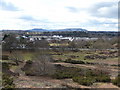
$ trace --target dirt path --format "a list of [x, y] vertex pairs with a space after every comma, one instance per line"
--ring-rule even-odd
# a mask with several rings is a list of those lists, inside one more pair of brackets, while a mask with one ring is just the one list
[[[55, 63], [53, 64], [58, 64], [69, 67], [79, 67], [84, 68], [84, 67], [92, 69], [94, 69], [98, 68], [98, 67], [103, 68], [105, 69], [103, 65], [102, 64], [101, 67], [100, 66], [100, 65], [92, 65], [80, 64], [75, 64], [60, 62], [62, 63]], [[109, 66], [105, 66], [112, 71], [118, 71], [118, 69], [115, 69]]]
[[79, 85], [79, 84], [75, 82], [74, 83], [72, 79], [63, 79], [59, 80], [57, 79], [53, 79], [49, 77], [43, 77], [39, 76], [41, 77], [33, 76], [20, 76], [20, 77], [14, 80], [14, 82], [16, 86], [16, 88], [65, 88], [69, 87], [76, 88], [114, 88], [115, 90], [119, 90], [119, 88], [111, 83], [96, 83], [91, 86], [88, 87], [88, 86]]
[[95, 88], [110, 88], [110, 90], [112, 89], [113, 90], [120, 90], [120, 88], [116, 86], [111, 83], [96, 83], [92, 86]]
[[14, 82], [16, 86], [16, 88], [58, 88], [63, 87], [60, 82], [59, 80], [51, 80], [50, 78], [44, 77], [29, 76], [20, 76], [20, 77], [14, 80]]
[[20, 77], [15, 79], [14, 82], [16, 86], [16, 88], [65, 88], [69, 87], [78, 88], [91, 88], [86, 86], [80, 85], [79, 84], [72, 81], [72, 79], [65, 79], [59, 80], [57, 79], [53, 79], [49, 77], [43, 77], [39, 76], [41, 77], [33, 76], [20, 76]]

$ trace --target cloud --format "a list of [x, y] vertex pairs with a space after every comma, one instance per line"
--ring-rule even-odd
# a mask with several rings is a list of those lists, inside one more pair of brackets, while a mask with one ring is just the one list
[[120, 18], [120, 2], [119, 0], [118, 7], [118, 21]]
[[74, 7], [68, 6], [70, 7], [64, 7], [67, 8], [70, 12], [74, 13], [79, 12], [79, 9]]
[[88, 11], [92, 16], [98, 17], [111, 18], [117, 18], [118, 16], [118, 7], [117, 3], [113, 2], [100, 2], [102, 3], [97, 3], [91, 7]]
[[98, 17], [99, 19], [99, 17], [104, 18], [116, 18], [117, 20], [118, 16], [118, 3], [114, 2], [97, 2], [93, 4], [92, 5], [87, 7], [86, 9], [85, 7], [83, 8], [70, 6], [66, 7], [70, 12], [75, 13], [81, 12], [85, 12], [90, 15], [94, 17]]
[[2, 0], [0, 0], [0, 7], [2, 10], [13, 11], [19, 11], [19, 9], [11, 3], [9, 2], [5, 2]]
[[47, 19], [35, 18], [32, 16], [28, 15], [24, 15], [20, 17], [17, 19], [25, 20], [23, 21], [29, 22], [33, 24], [33, 23], [37, 24], [38, 23], [52, 23]]
[[95, 25], [98, 24], [117, 24], [119, 22], [107, 19], [101, 20], [101, 21], [98, 19], [93, 19], [88, 21], [90, 22], [88, 23], [91, 23]]
[[[114, 30], [112, 29], [117, 30], [116, 28], [117, 24], [116, 26], [117, 21], [114, 22], [114, 20], [117, 20], [117, 14], [116, 14], [118, 9], [117, 4], [118, 4], [117, 0], [83, 0], [85, 1], [77, 0], [57, 0], [53, 1], [47, 0], [0, 0], [2, 8], [0, 11], [0, 21], [1, 19], [0, 26], [1, 24], [0, 29], [6, 29], [4, 28], [13, 29], [24, 29], [35, 28], [37, 27], [49, 29], [53, 28], [57, 29], [64, 28], [84, 28], [90, 30]], [[20, 7], [20, 11], [19, 9]]]
[[102, 3], [97, 3], [96, 6], [98, 8], [106, 7], [110, 7], [114, 5], [115, 4], [117, 3], [111, 2], [100, 2]]
[[36, 19], [31, 16], [26, 16], [28, 15], [19, 17], [19, 19], [21, 19], [27, 21], [38, 21]]
[[118, 29], [117, 24], [118, 26], [118, 21], [115, 19], [108, 19], [104, 18], [100, 19], [102, 18], [96, 18], [92, 17], [88, 19], [87, 22], [82, 22], [84, 23], [78, 22], [76, 22], [80, 24], [78, 24], [79, 26], [80, 27], [85, 28], [90, 31], [116, 31]]

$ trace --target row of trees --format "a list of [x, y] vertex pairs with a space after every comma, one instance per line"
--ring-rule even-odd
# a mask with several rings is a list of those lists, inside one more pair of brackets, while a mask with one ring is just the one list
[[49, 43], [43, 38], [42, 40], [30, 41], [29, 38], [25, 38], [21, 36], [17, 37], [17, 35], [15, 34], [11, 34], [7, 35], [4, 35], [4, 37], [2, 43], [3, 41], [2, 46], [3, 51], [6, 50], [13, 51], [11, 50], [18, 49], [36, 49], [45, 47], [49, 47]]
[[[14, 34], [8, 34], [10, 35], [6, 35], [4, 36], [2, 46], [3, 50], [7, 50], [20, 49], [32, 49], [32, 50], [40, 48], [48, 48], [50, 47], [48, 41], [43, 38], [40, 40], [30, 41], [29, 38], [25, 38], [21, 36], [18, 37], [20, 38], [15, 38], [18, 36]], [[71, 42], [69, 40], [68, 46], [60, 46], [64, 48], [64, 47], [77, 48], [86, 48], [90, 49], [88, 48], [92, 49], [90, 48], [97, 49], [105, 49], [118, 48], [118, 44], [119, 40], [118, 42], [118, 37], [114, 37], [112, 38], [100, 38], [96, 40], [79, 40], [81, 39], [76, 40], [76, 39]]]
[[75, 48], [86, 48], [90, 49], [88, 48], [92, 49], [90, 48], [95, 49], [109, 49], [118, 48], [118, 37], [115, 37], [110, 39], [108, 38], [109, 39], [105, 38], [100, 38], [96, 40], [74, 40], [70, 43], [70, 47]]

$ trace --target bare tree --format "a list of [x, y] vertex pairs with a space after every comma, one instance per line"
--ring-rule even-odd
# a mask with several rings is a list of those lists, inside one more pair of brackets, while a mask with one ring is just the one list
[[99, 40], [95, 40], [97, 41], [93, 43], [92, 48], [97, 49], [111, 49], [112, 47], [112, 45], [107, 41], [109, 40], [105, 40], [101, 38], [97, 39]]
[[11, 53], [9, 57], [9, 59], [14, 61], [16, 64], [17, 65], [19, 65], [19, 62], [21, 62], [25, 59], [24, 58], [21, 53], [22, 52], [19, 52], [15, 51]]
[[91, 44], [91, 41], [87, 40], [89, 41], [85, 40], [73, 40], [70, 44], [71, 47], [76, 48], [89, 48]]
[[53, 63], [52, 65], [52, 58], [47, 54], [43, 51], [39, 51], [41, 52], [37, 52], [32, 59], [31, 63], [32, 62], [33, 63], [26, 64], [24, 68], [23, 68], [26, 74], [29, 75], [37, 75], [35, 76], [44, 75], [49, 75], [53, 74], [55, 70], [54, 65]]
[[52, 73], [53, 68], [51, 67], [54, 66], [50, 63], [51, 59], [50, 56], [42, 54], [43, 55], [38, 55], [33, 58], [34, 61], [35, 59], [35, 64], [37, 64], [36, 69], [40, 70], [39, 71], [39, 73], [44, 74]]

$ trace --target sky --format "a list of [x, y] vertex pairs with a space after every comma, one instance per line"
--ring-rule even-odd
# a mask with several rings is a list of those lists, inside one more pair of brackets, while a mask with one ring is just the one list
[[56, 29], [75, 28], [81, 28], [86, 29], [90, 31], [117, 31], [118, 29], [118, 4], [119, 0], [0, 0], [0, 30], [7, 30], [5, 29], [14, 30], [26, 30], [36, 28], [51, 29], [49, 30]]

